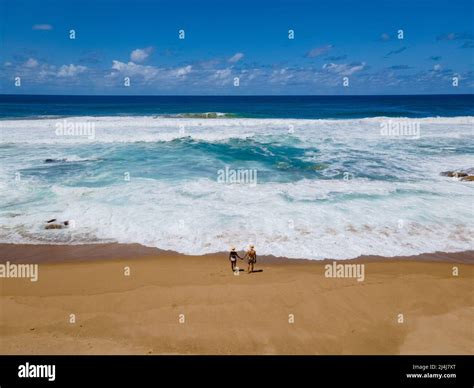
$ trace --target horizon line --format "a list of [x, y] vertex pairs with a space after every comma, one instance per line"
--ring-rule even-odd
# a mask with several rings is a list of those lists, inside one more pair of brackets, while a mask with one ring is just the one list
[[196, 94], [175, 94], [177, 95], [169, 94], [119, 94], [6, 94], [0, 93], [0, 97], [22, 96], [39, 97], [390, 97], [405, 96], [403, 97], [412, 96], [474, 96], [474, 93], [462, 93], [454, 94], [450, 93], [418, 94], [349, 94], [351, 95], [343, 94], [260, 94], [244, 94], [240, 95], [230, 94], [215, 95], [207, 94], [202, 95]]

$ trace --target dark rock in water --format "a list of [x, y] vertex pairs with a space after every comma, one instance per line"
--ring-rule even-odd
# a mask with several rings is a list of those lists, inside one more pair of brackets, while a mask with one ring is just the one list
[[467, 176], [466, 176], [462, 178], [461, 177], [461, 181], [474, 181], [474, 175], [469, 175]]
[[54, 222], [58, 220], [54, 219], [50, 219], [52, 220], [47, 221], [45, 227], [45, 229], [62, 229], [68, 227], [69, 227], [70, 221], [68, 220], [65, 221], [60, 223]]
[[470, 168], [465, 170], [451, 171], [445, 171], [440, 173], [441, 176], [453, 177], [458, 178], [462, 178], [474, 175], [474, 168]]
[[63, 229], [64, 227], [64, 225], [58, 224], [47, 224], [45, 227], [45, 229]]
[[68, 160], [66, 159], [56, 159], [48, 158], [43, 161], [46, 163], [51, 163], [64, 162]]
[[452, 171], [443, 171], [445, 172], [441, 172], [440, 175], [443, 176], [452, 177], [454, 176], [454, 172]]
[[441, 172], [440, 175], [450, 177], [463, 177], [468, 175], [467, 173], [458, 171], [444, 171], [446, 172]]

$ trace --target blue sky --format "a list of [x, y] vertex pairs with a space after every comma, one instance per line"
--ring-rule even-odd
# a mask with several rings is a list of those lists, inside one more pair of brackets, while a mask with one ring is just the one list
[[[176, 0], [172, 1], [128, 0], [63, 1], [53, 0], [0, 0], [0, 93], [39, 94], [193, 94], [197, 95], [222, 94], [230, 95], [249, 94], [399, 94], [472, 93], [474, 88], [473, 48], [473, 2], [469, 0], [449, 1], [424, 0], [372, 1], [306, 1], [299, 0], [277, 1], [206, 1]], [[179, 30], [184, 30], [186, 39], [179, 39]], [[288, 30], [294, 30], [294, 39], [288, 39]], [[21, 77], [21, 86], [15, 86], [15, 77]], [[124, 85], [124, 77], [130, 77], [130, 87]], [[75, 31], [75, 39], [69, 39], [70, 29]], [[453, 87], [453, 77], [458, 78], [458, 87]], [[403, 39], [398, 39], [398, 30], [403, 30]], [[233, 85], [236, 77], [239, 82], [238, 86]]]

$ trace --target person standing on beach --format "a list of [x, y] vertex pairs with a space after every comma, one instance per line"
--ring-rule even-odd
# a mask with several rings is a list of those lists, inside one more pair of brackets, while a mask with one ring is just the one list
[[248, 259], [248, 272], [249, 274], [253, 272], [254, 270], [254, 264], [256, 263], [257, 259], [256, 250], [255, 252], [254, 245], [250, 245], [249, 249], [247, 252], [245, 257]]
[[229, 259], [231, 263], [231, 268], [234, 273], [235, 271], [237, 259], [237, 258], [242, 259], [237, 253], [235, 247], [232, 247], [230, 252], [229, 255]]

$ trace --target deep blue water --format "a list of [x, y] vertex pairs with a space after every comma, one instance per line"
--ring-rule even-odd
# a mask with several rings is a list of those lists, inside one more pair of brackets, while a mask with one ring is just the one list
[[345, 119], [386, 116], [391, 117], [407, 117], [411, 118], [469, 116], [474, 115], [474, 95], [369, 96], [54, 96], [0, 95], [0, 118], [10, 118], [48, 116], [86, 116], [172, 115], [186, 113], [221, 112], [227, 114], [231, 117], [316, 119], [323, 118]]

